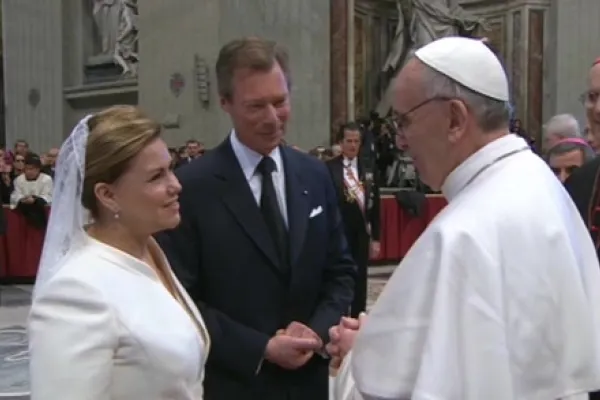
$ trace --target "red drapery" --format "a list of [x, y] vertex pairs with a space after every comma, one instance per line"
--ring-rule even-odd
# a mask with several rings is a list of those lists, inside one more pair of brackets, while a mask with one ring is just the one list
[[394, 196], [382, 196], [381, 201], [381, 251], [379, 256], [371, 260], [378, 263], [385, 262], [396, 262], [404, 257], [412, 245], [418, 238], [425, 229], [431, 220], [447, 205], [446, 199], [439, 195], [427, 196], [423, 215], [419, 217], [412, 217], [405, 210], [401, 208]]
[[[394, 196], [382, 196], [381, 201], [381, 216], [382, 220], [381, 251], [380, 255], [371, 261], [378, 262], [396, 262], [404, 256], [429, 223], [446, 204], [445, 198], [438, 196], [428, 196], [424, 213], [419, 217], [412, 217], [399, 206]], [[30, 227], [22, 216], [13, 210], [5, 208], [6, 224], [6, 235], [0, 237], [0, 278], [7, 278], [34, 279], [36, 274], [44, 239], [44, 231]]]

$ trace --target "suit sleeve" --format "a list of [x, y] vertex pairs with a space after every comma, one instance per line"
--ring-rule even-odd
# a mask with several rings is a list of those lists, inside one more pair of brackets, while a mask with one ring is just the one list
[[31, 400], [110, 400], [113, 394], [110, 392], [114, 349], [118, 346], [116, 322], [110, 309], [98, 291], [78, 281], [65, 279], [59, 279], [50, 283], [33, 303], [30, 314], [28, 331], [29, 335], [31, 393]]
[[347, 315], [354, 293], [354, 281], [356, 277], [356, 266], [350, 254], [345, 236], [338, 204], [333, 182], [330, 173], [323, 168], [324, 187], [326, 202], [326, 215], [328, 219], [327, 261], [324, 267], [323, 280], [320, 300], [309, 324], [312, 330], [320, 336], [324, 343], [329, 342], [328, 332], [330, 327], [339, 323], [341, 316]]
[[564, 183], [565, 188], [571, 197], [586, 224], [588, 223], [588, 215], [587, 215], [590, 203], [593, 199], [594, 193], [593, 193], [595, 174], [588, 171], [589, 169], [594, 170], [590, 166], [586, 165], [573, 173]]
[[370, 214], [371, 236], [372, 240], [376, 241], [380, 241], [381, 233], [381, 212], [380, 210], [381, 202], [379, 186], [379, 180], [375, 177], [373, 184], [373, 205]]
[[252, 379], [259, 372], [266, 347], [270, 337], [263, 333], [239, 323], [203, 301], [199, 280], [203, 266], [201, 252], [201, 236], [194, 222], [196, 218], [191, 211], [195, 206], [191, 199], [186, 199], [183, 191], [180, 199], [182, 218], [180, 225], [175, 229], [160, 233], [156, 238], [166, 255], [174, 272], [190, 296], [197, 305], [207, 328], [211, 341], [211, 347], [208, 362], [213, 363], [220, 368], [231, 372], [242, 378]]

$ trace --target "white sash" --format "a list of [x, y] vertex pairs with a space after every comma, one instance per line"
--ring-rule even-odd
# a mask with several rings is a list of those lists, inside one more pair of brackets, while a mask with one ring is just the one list
[[344, 184], [349, 195], [356, 200], [361, 211], [365, 214], [365, 198], [363, 186], [360, 182], [355, 175], [353, 170], [350, 164], [345, 165]]

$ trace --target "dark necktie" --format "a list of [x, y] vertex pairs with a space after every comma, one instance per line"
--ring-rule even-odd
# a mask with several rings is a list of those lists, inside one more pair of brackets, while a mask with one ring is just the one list
[[276, 170], [276, 165], [273, 159], [267, 156], [263, 158], [257, 166], [257, 170], [262, 176], [262, 190], [260, 202], [260, 208], [276, 248], [279, 257], [280, 267], [284, 271], [288, 269], [288, 234], [278, 201], [272, 177], [272, 172]]

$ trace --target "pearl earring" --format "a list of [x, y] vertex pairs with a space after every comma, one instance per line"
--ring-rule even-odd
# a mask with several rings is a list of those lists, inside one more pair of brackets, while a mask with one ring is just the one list
[[114, 215], [114, 219], [118, 220], [120, 216], [119, 212], [115, 212]]

